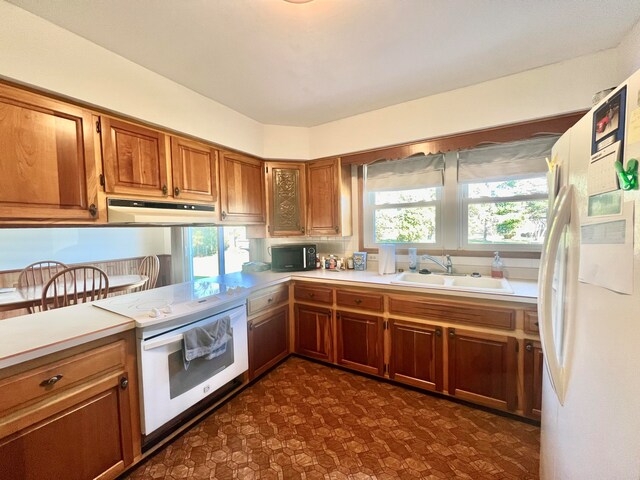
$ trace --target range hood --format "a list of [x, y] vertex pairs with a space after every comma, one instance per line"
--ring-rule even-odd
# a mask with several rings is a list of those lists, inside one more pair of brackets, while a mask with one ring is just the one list
[[193, 204], [161, 202], [110, 198], [107, 202], [107, 223], [120, 224], [174, 225], [214, 224], [217, 220], [215, 213], [215, 206]]

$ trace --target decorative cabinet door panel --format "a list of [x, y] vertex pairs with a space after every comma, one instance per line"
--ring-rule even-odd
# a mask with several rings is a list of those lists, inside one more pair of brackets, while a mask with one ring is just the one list
[[216, 203], [218, 195], [217, 184], [217, 151], [209, 146], [196, 142], [177, 137], [171, 137], [172, 153], [173, 195], [176, 199], [203, 201]]
[[335, 235], [340, 233], [340, 180], [337, 160], [332, 159], [312, 162], [308, 166], [308, 235]]
[[331, 346], [332, 342], [331, 326], [332, 312], [328, 309], [297, 304], [295, 307], [295, 345], [296, 353], [323, 360], [332, 361], [332, 350]]
[[306, 193], [305, 168], [304, 164], [268, 163], [267, 168], [267, 175], [269, 211], [269, 232], [271, 236], [288, 236], [305, 235], [305, 216]]
[[449, 393], [474, 402], [502, 409], [515, 410], [517, 406], [516, 390], [517, 340], [513, 337], [507, 337], [449, 328], [448, 330]]
[[443, 390], [443, 348], [442, 327], [390, 319], [391, 345], [389, 373], [391, 379], [424, 389], [439, 391]]
[[96, 157], [93, 141], [93, 124], [90, 112], [28, 92], [0, 84], [0, 220], [30, 219], [93, 220], [97, 219], [97, 200], [98, 180], [96, 174]]
[[367, 373], [382, 376], [384, 363], [383, 352], [383, 337], [384, 333], [382, 317], [338, 311], [336, 315], [337, 321], [337, 363]]
[[166, 154], [166, 138], [163, 133], [104, 116], [101, 119], [102, 144], [105, 181], [105, 192], [110, 193], [119, 193], [160, 197], [167, 196], [169, 192], [167, 159]]
[[221, 202], [220, 208], [222, 221], [232, 223], [265, 223], [264, 167], [262, 161], [242, 155], [226, 152], [220, 152]]

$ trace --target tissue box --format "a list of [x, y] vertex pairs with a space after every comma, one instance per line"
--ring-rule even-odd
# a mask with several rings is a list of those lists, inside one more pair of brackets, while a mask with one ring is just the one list
[[365, 271], [367, 267], [366, 264], [367, 252], [354, 252], [353, 254], [354, 270], [359, 271]]

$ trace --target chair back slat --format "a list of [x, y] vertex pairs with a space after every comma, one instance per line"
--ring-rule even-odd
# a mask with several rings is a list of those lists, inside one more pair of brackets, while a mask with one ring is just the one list
[[134, 291], [138, 291], [147, 290], [155, 288], [159, 274], [159, 267], [160, 265], [158, 257], [156, 255], [152, 255], [146, 257], [142, 260], [138, 269], [138, 274], [141, 275], [147, 276], [148, 278], [147, 282], [143, 285], [135, 289]]
[[86, 302], [102, 299], [107, 297], [109, 288], [109, 284], [107, 274], [102, 270], [96, 267], [90, 266], [79, 266], [67, 268], [61, 271], [52, 277], [43, 288], [42, 295], [41, 307], [43, 311]]
[[[64, 263], [52, 260], [46, 260], [33, 263], [24, 268], [21, 272], [18, 279], [18, 287], [22, 289], [35, 289], [43, 286], [55, 275], [68, 267]], [[40, 305], [35, 305], [37, 306], [28, 307], [29, 312], [32, 313], [42, 310]]]

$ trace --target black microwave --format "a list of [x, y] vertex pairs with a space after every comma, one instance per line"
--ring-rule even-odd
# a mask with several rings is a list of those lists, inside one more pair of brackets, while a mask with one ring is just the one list
[[279, 272], [314, 270], [316, 267], [316, 245], [312, 244], [285, 244], [271, 247], [272, 266], [271, 267], [272, 271]]

